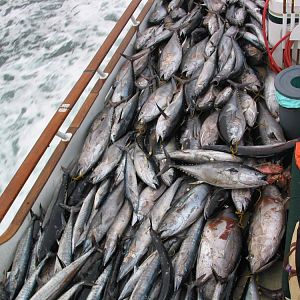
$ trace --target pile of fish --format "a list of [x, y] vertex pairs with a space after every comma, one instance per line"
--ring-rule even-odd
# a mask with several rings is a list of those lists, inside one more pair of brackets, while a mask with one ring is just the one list
[[266, 68], [265, 47], [261, 30], [263, 0], [215, 0], [193, 1], [171, 0], [157, 3], [149, 18], [147, 29], [137, 32], [135, 43], [136, 53], [132, 56], [124, 55], [124, 62], [116, 78], [103, 110], [94, 120], [85, 140], [80, 156], [75, 165], [64, 170], [62, 183], [46, 212], [42, 208], [38, 218], [34, 213], [29, 227], [19, 243], [12, 265], [5, 280], [0, 285], [0, 299], [226, 299], [242, 299], [236, 296], [236, 287], [242, 271], [248, 270], [242, 296], [251, 294], [253, 299], [260, 299], [255, 275], [268, 269], [280, 255], [279, 249], [285, 229], [286, 215], [285, 205], [288, 194], [289, 171], [285, 151], [293, 147], [295, 141], [286, 141], [278, 120], [278, 107], [274, 93], [274, 74]]

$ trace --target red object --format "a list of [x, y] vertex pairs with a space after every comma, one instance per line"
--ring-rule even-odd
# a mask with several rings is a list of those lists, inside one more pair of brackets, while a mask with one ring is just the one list
[[291, 53], [291, 48], [293, 44], [293, 41], [290, 41], [289, 38], [291, 32], [289, 32], [276, 43], [272, 49], [270, 49], [268, 42], [266, 31], [266, 25], [267, 13], [269, 4], [269, 0], [266, 0], [265, 5], [263, 10], [262, 21], [262, 30], [265, 44], [270, 64], [270, 67], [274, 72], [278, 73], [282, 71], [282, 70], [278, 65], [274, 59], [272, 55], [275, 50], [283, 41], [287, 40], [283, 56], [283, 60], [285, 67], [289, 67], [292, 66]]
[[294, 151], [295, 155], [295, 161], [298, 168], [299, 170], [300, 168], [300, 142], [297, 142], [295, 148], [295, 153]]

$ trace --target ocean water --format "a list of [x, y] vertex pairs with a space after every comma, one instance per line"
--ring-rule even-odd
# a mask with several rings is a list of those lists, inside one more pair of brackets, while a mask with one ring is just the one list
[[[0, 146], [0, 195], [63, 100], [88, 64], [91, 59], [126, 8], [131, 0], [0, 0]], [[58, 141], [57, 137], [48, 149], [46, 156], [50, 155]], [[121, 42], [121, 37], [112, 49], [110, 56], [117, 45]]]

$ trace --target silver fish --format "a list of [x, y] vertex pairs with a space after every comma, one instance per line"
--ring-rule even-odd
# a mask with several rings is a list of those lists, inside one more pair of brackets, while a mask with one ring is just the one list
[[216, 125], [218, 121], [219, 116], [219, 112], [215, 111], [206, 118], [203, 123], [200, 132], [200, 140], [201, 146], [215, 145], [217, 142], [219, 138], [219, 131], [217, 126]]
[[80, 282], [79, 282], [75, 284], [68, 290], [62, 295], [57, 299], [60, 300], [68, 300], [73, 299], [75, 294], [77, 293], [81, 290], [84, 284], [84, 282], [82, 281]]
[[128, 60], [124, 62], [117, 75], [114, 84], [114, 90], [111, 98], [110, 101], [115, 104], [118, 104], [124, 100], [128, 99], [133, 96], [134, 88], [134, 74], [133, 63]]
[[239, 163], [229, 162], [211, 162], [209, 163], [204, 163], [197, 165], [190, 166], [178, 165], [171, 165], [175, 168], [195, 178], [200, 181], [202, 181], [214, 186], [221, 187], [227, 189], [233, 189], [246, 188], [257, 187], [262, 186], [268, 183], [263, 179], [266, 177], [255, 169], [243, 165]]
[[211, 36], [206, 45], [205, 50], [204, 52], [207, 57], [211, 56], [217, 49], [221, 39], [224, 33], [224, 24], [222, 24], [218, 27], [220, 28]]
[[198, 43], [192, 47], [184, 54], [181, 65], [181, 69], [182, 73], [186, 73], [186, 76], [189, 77], [191, 76], [193, 72], [194, 72], [201, 67], [202, 67], [205, 61], [204, 51], [208, 40], [208, 37], [202, 40]]
[[[198, 149], [200, 150], [194, 150], [189, 149], [185, 150], [178, 150], [171, 152], [168, 153], [171, 159], [178, 161], [176, 160], [182, 161], [186, 163], [196, 164], [204, 162], [216, 161], [220, 161], [220, 162], [224, 161], [233, 162], [241, 162], [242, 160], [240, 157], [234, 156], [230, 154], [218, 151], [206, 150]], [[165, 155], [163, 154], [159, 154], [155, 156], [159, 160], [165, 157]]]
[[83, 234], [87, 225], [92, 209], [95, 197], [96, 189], [94, 186], [86, 197], [83, 202], [80, 210], [75, 222], [73, 230], [72, 241], [72, 251], [74, 254], [74, 251], [82, 234]]
[[196, 109], [201, 112], [211, 109], [214, 106], [215, 100], [218, 94], [218, 91], [214, 85], [211, 85], [207, 92], [203, 95], [199, 97], [198, 98], [196, 102]]
[[76, 208], [71, 206], [70, 211], [70, 215], [68, 221], [60, 239], [57, 253], [57, 257], [58, 257], [55, 264], [54, 271], [56, 273], [60, 271], [62, 268], [60, 261], [61, 262], [66, 266], [68, 266], [72, 261], [72, 241], [73, 229], [75, 217], [75, 213], [77, 213]]
[[108, 144], [110, 136], [110, 132], [112, 124], [113, 116], [114, 109], [108, 107], [101, 112], [96, 118], [93, 123], [90, 129], [87, 137], [84, 143], [78, 162], [78, 175], [81, 176], [85, 175], [96, 163], [102, 155]]
[[215, 51], [208, 59], [204, 64], [203, 68], [197, 80], [195, 89], [194, 94], [194, 96], [197, 96], [204, 92], [210, 83], [215, 73], [216, 68], [217, 56], [217, 51]]
[[7, 286], [7, 290], [10, 296], [10, 299], [13, 299], [15, 295], [19, 292], [22, 286], [25, 279], [30, 256], [33, 239], [34, 224], [36, 220], [35, 216], [33, 216], [28, 227], [23, 236], [18, 243], [16, 249], [8, 281]]
[[273, 185], [269, 185], [263, 189], [262, 195], [256, 208], [252, 219], [250, 225], [248, 243], [248, 248], [249, 254], [248, 259], [250, 263], [251, 273], [257, 273], [264, 270], [269, 262], [277, 252], [279, 246], [285, 230], [286, 214], [283, 199], [277, 187]]
[[36, 286], [39, 275], [47, 262], [47, 261], [52, 254], [48, 254], [40, 263], [36, 268], [36, 269], [28, 279], [27, 279], [22, 288], [15, 299], [18, 300], [28, 300], [34, 291], [35, 286]]
[[115, 172], [114, 179], [114, 185], [116, 186], [118, 185], [124, 180], [125, 176], [125, 170], [126, 160], [126, 156], [124, 153], [123, 156], [118, 165]]
[[234, 204], [238, 212], [243, 212], [247, 210], [248, 206], [251, 201], [251, 198], [252, 194], [251, 189], [235, 189], [231, 191], [231, 196]]
[[107, 177], [117, 166], [122, 157], [123, 151], [123, 149], [129, 138], [131, 134], [132, 133], [129, 133], [114, 143], [106, 149], [101, 160], [90, 176], [90, 181], [94, 184], [95, 184], [101, 181]]
[[242, 109], [243, 110], [246, 122], [249, 127], [253, 127], [256, 121], [258, 113], [257, 108], [256, 102], [255, 101], [248, 93], [244, 92], [240, 92], [239, 96], [241, 101], [240, 102]]
[[200, 142], [200, 138], [201, 122], [199, 116], [195, 114], [193, 117], [188, 117], [184, 130], [180, 138], [180, 143], [183, 150], [188, 149], [200, 149], [201, 145]]
[[196, 270], [196, 278], [202, 278], [202, 283], [213, 276], [213, 269], [216, 276], [223, 281], [227, 279], [233, 270], [234, 270], [239, 259], [240, 253], [242, 246], [242, 237], [240, 229], [233, 213], [230, 208], [222, 211], [214, 219], [208, 220], [204, 227], [199, 249]]
[[167, 107], [164, 111], [164, 114], [159, 117], [157, 121], [156, 128], [156, 133], [157, 141], [163, 141], [170, 136], [173, 130], [176, 126], [179, 123], [181, 114], [183, 110], [183, 86], [181, 85], [178, 92], [175, 94], [173, 99], [171, 103]]
[[112, 224], [113, 224], [114, 220], [123, 204], [124, 200], [124, 182], [121, 182], [111, 193], [107, 198], [102, 206], [97, 212], [92, 221], [90, 225], [87, 237], [84, 242], [85, 248], [89, 248], [91, 246], [91, 242], [94, 238], [96, 242], [100, 242]]
[[158, 1], [160, 2], [157, 2], [154, 8], [154, 9], [150, 15], [148, 20], [150, 23], [157, 24], [164, 19], [167, 15], [167, 10], [163, 4], [163, 1]]
[[279, 123], [277, 123], [270, 113], [266, 108], [261, 102], [258, 103], [259, 113], [257, 121], [261, 140], [263, 144], [266, 145], [275, 144], [279, 142], [286, 142], [283, 131]]
[[146, 184], [151, 187], [155, 189], [158, 187], [159, 183], [157, 178], [156, 175], [153, 164], [151, 164], [151, 163], [144, 152], [140, 149], [140, 148], [136, 143], [134, 154], [134, 164], [136, 172], [141, 180]]
[[233, 90], [231, 86], [227, 86], [222, 90], [220, 91], [215, 100], [214, 104], [215, 108], [221, 108], [228, 102], [231, 97], [233, 93]]
[[128, 128], [134, 116], [138, 103], [138, 93], [136, 93], [131, 99], [126, 102], [121, 103], [121, 104], [116, 107], [114, 116], [114, 120], [111, 131], [111, 138], [112, 142], [114, 142], [123, 136], [128, 130]]
[[155, 33], [159, 27], [160, 26], [155, 25], [155, 26], [150, 27], [146, 29], [141, 33], [138, 29], [137, 33], [137, 37], [135, 42], [135, 46], [136, 50], [139, 50], [143, 48]]
[[134, 213], [138, 213], [139, 201], [139, 195], [138, 188], [136, 171], [130, 154], [128, 152], [126, 155], [125, 176], [125, 194], [127, 198], [131, 203], [133, 208]]
[[186, 237], [182, 243], [173, 263], [174, 271], [174, 289], [176, 292], [179, 288], [182, 282], [187, 276], [190, 272], [196, 260], [197, 254], [198, 249], [201, 237], [203, 226], [203, 217], [200, 217], [189, 229]]
[[148, 186], [140, 193], [138, 203], [138, 207], [136, 215], [137, 220], [140, 221], [144, 219], [148, 214], [151, 210], [155, 203], [165, 191], [166, 190], [166, 186], [164, 184], [160, 184], [162, 185], [157, 189], [152, 189], [152, 188]]
[[112, 264], [109, 264], [99, 276], [95, 282], [86, 299], [89, 300], [95, 300], [99, 299], [105, 287], [106, 282], [107, 282], [112, 271]]
[[276, 74], [268, 69], [268, 72], [264, 82], [264, 96], [265, 102], [271, 114], [274, 118], [278, 118], [279, 114], [279, 105], [276, 98], [275, 93], [275, 89], [274, 82]]
[[121, 238], [127, 226], [131, 219], [132, 213], [132, 207], [130, 203], [126, 200], [125, 201], [114, 221], [107, 233], [106, 241], [104, 247], [104, 253], [103, 264], [106, 265], [109, 260], [114, 252], [116, 248], [118, 240], [119, 239]]
[[66, 287], [71, 281], [78, 271], [84, 264], [86, 261], [94, 251], [94, 249], [89, 250], [89, 251], [73, 262], [68, 266], [59, 272], [54, 275], [50, 281], [49, 281], [30, 298], [32, 300], [54, 300], [58, 298], [58, 297], [63, 291]]
[[190, 226], [194, 222], [199, 218], [203, 211], [210, 189], [210, 187], [206, 184], [200, 184], [192, 189], [187, 195], [168, 212], [161, 224], [158, 231], [161, 233], [161, 237], [164, 238], [174, 235], [182, 231]]
[[225, 141], [230, 144], [237, 144], [242, 138], [246, 129], [246, 123], [244, 115], [238, 99], [238, 94], [236, 90], [235, 90], [229, 101], [228, 101], [220, 112], [218, 121], [220, 132]]
[[159, 107], [164, 110], [171, 101], [173, 96], [173, 91], [174, 91], [173, 87], [172, 82], [168, 82], [168, 83], [162, 85], [156, 90], [151, 94], [142, 107], [139, 114], [138, 119], [140, 121], [145, 123], [149, 122], [153, 120], [160, 115], [160, 111], [158, 107]]
[[160, 77], [164, 80], [169, 80], [172, 76], [178, 69], [181, 63], [182, 57], [182, 47], [176, 32], [174, 32], [172, 37], [163, 49], [161, 54], [160, 56], [159, 65], [159, 69]]

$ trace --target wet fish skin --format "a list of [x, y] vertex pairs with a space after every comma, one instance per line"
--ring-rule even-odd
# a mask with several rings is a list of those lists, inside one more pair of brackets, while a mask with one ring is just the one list
[[218, 123], [221, 135], [225, 140], [229, 144], [237, 144], [242, 138], [246, 129], [246, 123], [244, 115], [238, 99], [238, 93], [235, 89], [229, 101], [225, 105], [221, 111], [219, 115]]
[[95, 300], [99, 299], [104, 289], [106, 282], [107, 282], [112, 270], [112, 264], [113, 263], [109, 264], [99, 276], [95, 282], [86, 299], [89, 300]]
[[190, 272], [196, 260], [199, 245], [201, 237], [202, 229], [203, 229], [204, 221], [203, 217], [200, 217], [189, 229], [186, 237], [182, 243], [180, 248], [173, 262], [174, 274], [174, 290], [177, 291], [182, 283]]
[[204, 52], [207, 57], [210, 57], [217, 49], [221, 39], [224, 33], [224, 24], [221, 24], [216, 32], [211, 36], [206, 45], [205, 50]]
[[118, 240], [121, 238], [127, 226], [131, 219], [133, 210], [131, 205], [128, 201], [126, 199], [123, 205], [115, 219], [113, 223], [109, 229], [106, 235], [106, 240], [104, 248], [104, 260], [103, 264], [106, 265], [109, 260], [114, 252], [116, 248]]
[[257, 109], [257, 105], [253, 98], [245, 92], [240, 92], [239, 96], [241, 101], [240, 101], [242, 109], [243, 110], [246, 122], [249, 127], [253, 127], [255, 124], [257, 117], [258, 113]]
[[10, 273], [7, 284], [7, 290], [9, 294], [9, 299], [13, 299], [15, 295], [19, 292], [22, 287], [23, 283], [25, 279], [28, 265], [32, 246], [33, 240], [33, 236], [34, 226], [36, 219], [34, 215], [30, 222], [28, 227], [23, 236], [18, 243], [16, 249]]
[[193, 117], [189, 116], [184, 127], [184, 130], [180, 137], [180, 142], [182, 149], [182, 150], [189, 149], [201, 149], [200, 138], [201, 122], [199, 117], [196, 113]]
[[218, 19], [217, 14], [211, 11], [208, 11], [208, 13], [205, 17], [203, 23], [203, 25], [208, 27], [208, 30], [211, 36], [212, 35], [219, 29], [219, 23]]
[[[233, 38], [232, 41], [232, 46], [235, 52], [235, 65], [229, 77], [229, 78], [234, 79], [239, 76], [244, 72], [246, 59], [242, 50], [238, 44]], [[256, 82], [258, 81], [253, 81], [255, 82], [259, 88], [259, 83]]]
[[248, 28], [253, 31], [256, 36], [258, 39], [260, 44], [263, 45], [265, 44], [263, 34], [261, 28], [262, 27], [255, 26], [257, 25], [251, 23], [247, 23], [246, 25], [245, 23], [245, 28]]
[[260, 137], [263, 144], [266, 145], [275, 144], [279, 142], [286, 142], [283, 131], [280, 125], [275, 120], [265, 106], [260, 102], [259, 101], [258, 106], [259, 114], [257, 120], [259, 131]]
[[124, 200], [124, 182], [122, 182], [116, 187], [115, 187], [102, 206], [94, 217], [90, 225], [87, 237], [84, 242], [84, 249], [89, 249], [92, 239], [96, 239], [95, 240], [98, 244], [101, 240], [109, 229], [123, 204]]
[[231, 196], [235, 206], [238, 212], [243, 212], [247, 210], [248, 206], [251, 201], [251, 198], [252, 194], [251, 189], [235, 189], [231, 191]]
[[173, 10], [178, 8], [182, 5], [183, 1], [184, 0], [171, 0], [168, 5], [168, 12], [174, 11]]
[[155, 32], [159, 27], [160, 26], [155, 25], [150, 27], [149, 27], [142, 32], [141, 33], [138, 29], [137, 33], [137, 37], [135, 41], [135, 49], [138, 50], [142, 49], [144, 47], [154, 34]]
[[170, 15], [173, 20], [177, 20], [185, 16], [186, 16], [186, 11], [182, 8], [178, 7], [180, 8], [176, 8], [171, 11], [169, 15]]
[[162, 85], [156, 90], [151, 94], [142, 107], [139, 114], [138, 119], [141, 122], [147, 123], [153, 120], [160, 115], [160, 112], [157, 106], [164, 110], [171, 101], [173, 96], [173, 87], [172, 82], [168, 82], [168, 83]]
[[192, 189], [185, 197], [168, 212], [158, 229], [160, 233], [162, 238], [165, 238], [176, 234], [182, 231], [190, 226], [193, 222], [199, 218], [203, 211], [208, 195], [210, 191], [210, 187], [206, 184], [200, 184]]
[[165, 141], [165, 139], [169, 137], [176, 126], [179, 123], [182, 111], [183, 111], [183, 86], [181, 86], [178, 91], [174, 96], [172, 102], [167, 107], [164, 111], [165, 116], [163, 115], [160, 116], [157, 121], [156, 128], [156, 135], [157, 141]]
[[199, 97], [198, 98], [196, 102], [196, 109], [200, 112], [211, 109], [214, 106], [215, 100], [218, 94], [218, 92], [215, 87], [214, 85], [211, 85], [207, 92], [203, 95]]
[[227, 9], [226, 14], [226, 18], [232, 25], [241, 26], [244, 24], [245, 20], [245, 19], [247, 15], [246, 11], [244, 7], [238, 7], [234, 5], [232, 5], [228, 8]]
[[226, 1], [220, 0], [204, 0], [204, 2], [208, 9], [209, 10], [215, 13], [221, 13], [225, 11], [226, 7]]
[[144, 271], [148, 269], [148, 267], [152, 264], [153, 260], [157, 259], [158, 258], [158, 254], [157, 252], [153, 252], [152, 254], [147, 257], [144, 261], [137, 269], [128, 280], [125, 285], [118, 299], [121, 300], [129, 296], [134, 289], [136, 285]]
[[197, 80], [195, 89], [194, 93], [194, 97], [196, 97], [203, 93], [210, 83], [215, 73], [216, 68], [217, 56], [217, 51], [215, 51], [208, 59], [204, 64], [203, 68]]
[[[123, 278], [138, 262], [146, 252], [151, 243], [151, 238], [149, 230], [150, 228], [150, 222], [149, 217], [143, 220], [133, 239], [127, 254], [124, 259], [120, 269], [119, 277], [118, 278], [119, 280]], [[152, 209], [150, 214], [151, 222], [154, 230], [157, 230], [164, 216], [170, 207], [172, 201], [177, 190], [182, 182], [183, 178], [178, 178], [156, 202]]]
[[167, 10], [163, 4], [163, 1], [158, 1], [160, 2], [157, 2], [153, 11], [149, 17], [148, 21], [153, 24], [159, 24], [167, 15]]
[[75, 213], [77, 213], [79, 209], [79, 208], [71, 207], [70, 210], [70, 215], [67, 223], [65, 227], [59, 242], [59, 248], [58, 246], [57, 256], [60, 260], [57, 259], [54, 269], [55, 273], [61, 270], [62, 268], [60, 262], [61, 261], [65, 266], [68, 266], [72, 261], [72, 243], [73, 229], [75, 217]]
[[250, 278], [249, 281], [247, 289], [247, 292], [245, 296], [245, 300], [259, 300], [261, 298], [259, 293], [257, 285], [255, 279], [254, 275], [253, 277]]
[[75, 249], [82, 234], [84, 233], [86, 224], [87, 224], [91, 214], [94, 200], [94, 198], [96, 191], [96, 187], [93, 187], [89, 193], [84, 200], [75, 222], [73, 229], [72, 242], [72, 252], [74, 253]]
[[148, 214], [151, 210], [155, 203], [165, 191], [167, 187], [163, 184], [162, 183], [158, 189], [154, 189], [148, 186], [140, 193], [138, 201], [138, 208], [136, 214], [137, 219], [138, 221], [142, 221]]
[[[214, 104], [215, 108], [221, 108], [228, 102], [231, 97], [233, 93], [233, 90], [231, 86], [227, 86], [227, 87], [220, 91], [215, 100]], [[218, 79], [219, 81], [219, 78]]]
[[78, 162], [78, 175], [81, 176], [85, 175], [96, 163], [102, 155], [108, 144], [110, 136], [110, 132], [112, 124], [113, 117], [113, 113], [114, 109], [112, 108], [105, 108], [96, 118], [93, 123], [85, 140]]
[[68, 300], [73, 299], [76, 294], [81, 290], [84, 284], [83, 280], [82, 282], [79, 282], [75, 284], [62, 295], [57, 299], [59, 300]]
[[173, 34], [173, 31], [168, 29], [165, 29], [164, 26], [160, 26], [155, 32], [150, 39], [149, 39], [144, 47], [151, 48], [156, 47], [156, 46], [164, 41], [168, 40]]
[[248, 259], [250, 263], [251, 273], [257, 273], [264, 269], [263, 268], [272, 258], [276, 253], [282, 238], [285, 230], [286, 216], [284, 202], [277, 187], [273, 185], [269, 185], [263, 189], [261, 197], [253, 215], [250, 225], [248, 243], [248, 248], [249, 254]]
[[[172, 160], [181, 161], [187, 163], [196, 164], [204, 162], [218, 161], [222, 162], [226, 161], [231, 162], [240, 162], [243, 160], [242, 159], [236, 156], [232, 156], [231, 154], [226, 153], [217, 151], [203, 150], [202, 149], [196, 150], [188, 149], [186, 150], [178, 150], [171, 152], [168, 153], [170, 157]], [[159, 160], [165, 157], [165, 155], [163, 154], [159, 154], [155, 156]]]
[[58, 298], [58, 297], [66, 286], [72, 279], [90, 256], [94, 251], [94, 249], [91, 249], [64, 269], [54, 275], [50, 281], [49, 281], [34, 294], [30, 299], [33, 300], [53, 300]]
[[169, 209], [170, 209], [172, 201], [173, 200], [175, 195], [183, 180], [183, 177], [181, 177], [176, 179], [176, 180], [165, 192], [158, 200], [153, 207], [150, 213], [151, 222], [153, 230], [158, 230], [163, 219], [163, 218]]
[[111, 186], [111, 179], [109, 178], [101, 182], [95, 194], [93, 209], [93, 211], [95, 211], [99, 209], [99, 208], [103, 203], [107, 194], [108, 194], [109, 190]]
[[221, 187], [227, 189], [233, 189], [246, 188], [257, 187], [262, 186], [268, 184], [264, 179], [266, 176], [259, 172], [255, 169], [243, 165], [239, 163], [231, 162], [210, 162], [192, 166], [176, 165], [171, 165], [175, 168], [199, 180], [207, 183], [214, 186]]
[[125, 175], [125, 194], [127, 198], [131, 203], [133, 208], [134, 213], [137, 213], [139, 205], [139, 195], [138, 188], [136, 171], [130, 153], [126, 153]]
[[117, 141], [119, 139], [124, 135], [125, 135], [128, 130], [128, 128], [133, 118], [138, 104], [139, 94], [137, 93], [127, 102], [122, 103], [116, 107], [114, 116], [114, 120], [111, 131], [111, 139], [113, 143]]
[[112, 96], [110, 100], [113, 104], [117, 104], [121, 103], [124, 99], [128, 99], [132, 97], [134, 92], [134, 75], [133, 62], [129, 60], [126, 60], [123, 64], [118, 73], [115, 80], [114, 85], [114, 90]]
[[113, 184], [114, 186], [118, 186], [125, 178], [125, 172], [126, 160], [126, 156], [124, 153], [123, 156], [120, 161], [115, 171], [114, 179]]
[[216, 125], [218, 121], [219, 116], [219, 112], [215, 111], [206, 118], [203, 123], [200, 132], [200, 142], [202, 147], [204, 146], [215, 145], [217, 142], [219, 138], [219, 131], [217, 126]]
[[134, 164], [136, 172], [140, 179], [146, 184], [154, 189], [156, 189], [159, 185], [158, 179], [157, 179], [155, 171], [154, 166], [137, 144], [136, 143], [134, 154]]
[[174, 279], [174, 272], [172, 263], [167, 250], [166, 249], [158, 233], [151, 226], [150, 229], [151, 240], [153, 244], [159, 255], [159, 259], [161, 267], [162, 281], [162, 287], [160, 293], [158, 297], [158, 300], [168, 300], [173, 291]]
[[187, 77], [190, 77], [194, 71], [195, 72], [198, 69], [204, 64], [205, 60], [204, 53], [205, 47], [208, 41], [208, 37], [206, 37], [198, 43], [189, 49], [188, 50], [184, 55], [182, 59], [181, 66], [181, 72], [186, 74]]
[[234, 270], [239, 259], [242, 245], [242, 235], [236, 219], [230, 208], [228, 208], [220, 212], [214, 219], [208, 220], [204, 227], [199, 249], [196, 270], [196, 278], [202, 278], [202, 282], [213, 276], [213, 269], [218, 279], [225, 281], [231, 273]]
[[205, 204], [204, 210], [203, 214], [205, 219], [208, 219], [212, 217], [212, 216], [218, 208], [222, 207], [222, 206], [229, 196], [229, 194], [228, 190], [220, 189], [215, 189], [209, 196]]
[[264, 96], [265, 102], [271, 114], [274, 118], [278, 118], [279, 114], [279, 105], [276, 99], [275, 93], [275, 89], [274, 82], [276, 74], [273, 72], [269, 70], [268, 71], [267, 76], [266, 76], [264, 84]]
[[183, 36], [185, 36], [192, 32], [201, 22], [203, 17], [201, 10], [199, 7], [195, 6], [195, 8], [187, 14], [184, 22], [181, 27], [180, 31], [180, 35]]
[[[52, 256], [52, 253], [50, 253], [44, 258], [36, 268], [36, 269], [32, 274], [25, 282], [22, 288], [15, 299], [18, 300], [28, 300], [34, 291], [35, 286], [40, 273], [44, 267], [49, 257]], [[1, 298], [0, 298], [1, 300], [3, 299]]]
[[222, 36], [222, 37], [218, 46], [218, 71], [222, 70], [226, 63], [230, 55], [232, 47], [232, 40], [231, 36], [228, 35], [228, 29]]
[[115, 169], [122, 157], [123, 152], [125, 145], [130, 137], [132, 133], [127, 133], [126, 135], [114, 143], [106, 149], [101, 160], [97, 166], [93, 171], [90, 176], [90, 181], [94, 184], [98, 183], [104, 179]]
[[164, 80], [169, 80], [172, 76], [178, 69], [180, 65], [182, 58], [182, 47], [176, 32], [174, 32], [170, 40], [169, 41], [163, 49], [159, 59], [159, 71], [160, 77]]
[[257, 48], [262, 51], [266, 51], [264, 43], [262, 44], [260, 40], [258, 39], [256, 35], [251, 33], [247, 31], [240, 31], [239, 33], [241, 37], [250, 43]]

